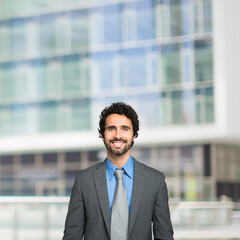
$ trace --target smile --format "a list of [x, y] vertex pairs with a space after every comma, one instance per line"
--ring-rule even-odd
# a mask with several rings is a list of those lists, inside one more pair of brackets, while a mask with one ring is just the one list
[[114, 147], [119, 148], [127, 141], [111, 141], [111, 143]]

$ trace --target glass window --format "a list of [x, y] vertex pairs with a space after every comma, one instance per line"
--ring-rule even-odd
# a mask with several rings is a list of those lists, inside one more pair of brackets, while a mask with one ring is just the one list
[[77, 55], [73, 55], [71, 56], [67, 56], [63, 58], [63, 94], [66, 95], [70, 95], [79, 94], [80, 90], [80, 67], [79, 56]]
[[31, 81], [30, 77], [30, 73], [31, 69], [29, 65], [25, 64], [18, 64], [16, 67], [16, 81], [15, 86], [16, 90], [16, 94], [15, 96], [18, 100], [27, 99], [30, 91], [29, 86], [30, 81]]
[[156, 34], [157, 38], [165, 38], [170, 36], [170, 16], [169, 5], [165, 4], [163, 5], [158, 5], [156, 8], [155, 16]]
[[135, 9], [127, 9], [123, 11], [122, 29], [122, 33], [123, 41], [132, 41], [137, 40], [137, 29], [136, 18], [136, 14]]
[[177, 163], [177, 158], [175, 157], [176, 153], [176, 149], [172, 147], [163, 147], [156, 149], [156, 156], [154, 160], [154, 164], [157, 169], [161, 171], [163, 171], [167, 178], [168, 177], [175, 177], [177, 173], [177, 167], [176, 169]]
[[91, 125], [90, 116], [90, 107], [88, 102], [86, 101], [77, 101], [79, 102], [74, 102], [72, 105], [72, 130], [83, 130], [90, 129]]
[[171, 1], [170, 8], [170, 18], [171, 32], [171, 36], [178, 36], [182, 35], [182, 25], [183, 27], [182, 20], [182, 12], [181, 5], [180, 1]]
[[154, 32], [153, 13], [153, 6], [151, 6], [151, 1], [144, 1], [146, 2], [142, 2], [141, 6], [138, 8], [137, 13], [137, 34], [138, 34], [137, 38], [138, 40], [142, 40], [153, 39], [154, 37]]
[[213, 89], [211, 86], [210, 88], [206, 88], [205, 91], [206, 96], [205, 97], [205, 108], [206, 112], [205, 114], [206, 118], [206, 122], [214, 122], [214, 104]]
[[10, 112], [10, 120], [11, 130], [11, 134], [25, 134], [29, 131], [27, 131], [28, 125], [27, 113], [27, 109], [26, 106], [22, 105], [18, 105], [11, 107]]
[[182, 101], [182, 92], [180, 91], [173, 91], [172, 94], [171, 98], [172, 102], [172, 124], [179, 124], [183, 123], [183, 118]]
[[13, 196], [14, 194], [14, 189], [13, 189], [7, 188], [9, 189], [2, 189], [1, 192], [1, 196]]
[[21, 164], [25, 165], [26, 164], [34, 164], [35, 162], [35, 155], [33, 154], [27, 154], [25, 155], [21, 155]]
[[10, 63], [4, 63], [6, 64], [2, 64], [2, 68], [1, 87], [1, 94], [3, 99], [6, 100], [12, 100], [14, 99], [16, 95], [15, 88], [15, 65]]
[[47, 97], [47, 65], [46, 60], [36, 60], [32, 62], [32, 66], [31, 67], [33, 70], [33, 74], [31, 79], [32, 85], [31, 91], [33, 96], [37, 98]]
[[25, 34], [26, 34], [25, 38], [25, 42], [26, 54], [30, 56], [34, 56], [38, 54], [39, 54], [39, 25], [37, 19], [33, 19], [35, 18], [32, 19], [25, 23]]
[[104, 7], [104, 38], [105, 44], [112, 43], [116, 43], [121, 41], [121, 37], [120, 20], [120, 5], [116, 5]]
[[183, 49], [181, 51], [181, 66], [182, 78], [182, 82], [193, 82], [194, 80], [194, 53], [193, 44], [190, 42], [188, 42], [183, 45], [185, 45]]
[[146, 148], [136, 149], [135, 146], [132, 150], [132, 156], [134, 156], [138, 161], [143, 162], [143, 163], [153, 167], [155, 167], [154, 163], [152, 163], [151, 154], [151, 150], [150, 148]]
[[190, 20], [191, 14], [190, 1], [181, 1], [182, 15], [182, 34], [185, 35], [189, 35], [191, 32], [191, 18]]
[[[94, 62], [94, 80], [93, 87], [97, 89], [98, 90], [103, 90], [112, 89], [114, 85], [113, 76], [113, 58], [115, 54], [114, 52], [107, 53], [105, 52], [103, 53], [96, 54], [93, 56]], [[96, 86], [95, 84], [96, 81]]]
[[62, 104], [58, 104], [58, 130], [61, 131], [70, 131], [71, 129], [71, 103], [67, 101], [66, 102]]
[[146, 69], [147, 73], [147, 85], [152, 86], [154, 86], [159, 85], [160, 79], [160, 60], [158, 55], [157, 54], [157, 53], [152, 52], [147, 55], [147, 65]]
[[50, 53], [54, 51], [55, 51], [56, 44], [55, 39], [55, 19], [53, 15], [45, 15], [41, 17], [40, 22], [40, 28], [39, 26], [40, 34], [40, 52], [43, 53]]
[[165, 96], [167, 97], [160, 98], [159, 103], [160, 101], [159, 105], [160, 103], [159, 117], [160, 121], [160, 125], [166, 125], [171, 124], [171, 120], [172, 116], [171, 111], [171, 98], [169, 96]]
[[10, 112], [8, 108], [0, 108], [0, 135], [6, 135], [10, 133], [11, 126], [10, 125]]
[[203, 117], [203, 111], [202, 107], [203, 105], [202, 101], [203, 102], [201, 98], [197, 98], [195, 102], [195, 114], [196, 118], [194, 119], [196, 119], [196, 123], [199, 123], [204, 122], [203, 119], [204, 115]]
[[91, 87], [91, 80], [92, 74], [91, 76], [92, 65], [90, 61], [90, 59], [84, 59], [84, 58], [80, 60], [80, 88], [81, 92], [89, 92]]
[[18, 20], [20, 19], [12, 21], [11, 26], [11, 54], [15, 56], [20, 56], [24, 54], [25, 52], [25, 24], [23, 20]]
[[81, 153], [79, 152], [66, 152], [65, 155], [65, 161], [68, 162], [80, 162], [81, 160]]
[[212, 30], [212, 0], [203, 0], [203, 8], [204, 24], [204, 32], [211, 32]]
[[196, 1], [198, 2], [194, 2], [193, 7], [194, 23], [194, 33], [199, 34], [197, 33], [202, 33], [203, 31], [203, 20], [202, 5], [202, 1]]
[[75, 11], [71, 13], [71, 41], [72, 49], [79, 49], [79, 48], [87, 46], [89, 43], [89, 29], [88, 16], [88, 12], [86, 11]]
[[126, 75], [127, 79], [123, 79], [124, 82], [122, 82], [120, 83], [122, 87], [141, 87], [146, 86], [147, 81], [146, 78], [146, 56], [145, 49], [137, 49], [127, 51], [125, 54], [127, 61], [127, 69], [127, 73]]
[[10, 42], [11, 44], [10, 38], [11, 40], [10, 35], [10, 29], [9, 24], [0, 24], [0, 59], [6, 57], [8, 57], [10, 54]]
[[[60, 61], [49, 61], [47, 65], [47, 81], [46, 79], [47, 87], [47, 94], [50, 98], [51, 97], [61, 96], [62, 90], [62, 65]], [[71, 79], [68, 80], [71, 81]]]
[[119, 88], [121, 86], [128, 86], [127, 79], [128, 79], [127, 74], [127, 61], [126, 57], [125, 57], [121, 55], [116, 55], [113, 60], [113, 70], [114, 82], [114, 86], [112, 87]]
[[197, 40], [199, 41], [195, 41], [195, 79], [197, 82], [208, 81], [213, 81], [213, 58], [212, 45], [212, 41], [210, 40]]
[[57, 50], [70, 50], [71, 46], [71, 32], [70, 21], [70, 17], [67, 15], [63, 15], [65, 16], [58, 16], [56, 19], [55, 27], [56, 29], [56, 46]]
[[80, 170], [66, 170], [65, 173], [65, 178], [68, 179], [75, 179], [76, 176], [79, 171]]
[[5, 156], [1, 156], [1, 164], [4, 165], [12, 165], [13, 163], [13, 156], [11, 155], [7, 155]]
[[92, 45], [100, 45], [104, 43], [104, 23], [103, 14], [99, 12], [96, 12], [91, 14], [90, 23], [90, 41]]
[[98, 152], [99, 151], [89, 151], [88, 154], [88, 160], [91, 162], [98, 162], [99, 161]]
[[163, 45], [162, 48], [160, 58], [161, 56], [160, 64], [162, 65], [161, 68], [163, 71], [164, 75], [161, 76], [161, 79], [162, 83], [171, 84], [181, 83], [180, 82], [181, 77], [180, 64], [180, 49], [179, 44], [171, 44], [167, 45]]
[[31, 0], [31, 11], [35, 11], [37, 12], [43, 10], [47, 7], [47, 2], [49, 1], [45, 0]]
[[42, 161], [45, 163], [53, 163], [57, 162], [58, 158], [58, 157], [57, 153], [46, 153], [42, 155]]
[[[159, 103], [158, 105], [159, 94], [157, 93], [151, 93], [149, 94], [141, 94], [137, 96], [139, 97], [134, 97], [134, 101], [136, 101], [137, 107], [138, 105], [137, 111], [141, 117], [141, 125], [145, 126], [149, 126], [153, 127], [158, 125], [159, 123]], [[131, 102], [133, 97], [129, 97], [127, 101], [129, 101]]]
[[187, 124], [192, 123], [196, 122], [195, 121], [194, 97], [194, 90], [192, 89], [190, 90], [183, 90], [182, 93], [182, 107], [183, 123]]
[[52, 132], [57, 130], [57, 114], [56, 103], [54, 102], [49, 102], [42, 104], [40, 107], [40, 113], [39, 122], [40, 132]]

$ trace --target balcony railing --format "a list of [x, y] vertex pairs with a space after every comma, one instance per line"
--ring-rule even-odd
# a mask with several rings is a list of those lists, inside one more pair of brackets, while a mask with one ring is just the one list
[[[0, 233], [1, 239], [8, 240], [58, 240], [62, 238], [69, 197], [0, 197]], [[192, 239], [196, 240], [205, 239], [221, 239], [227, 240], [240, 239], [240, 206], [230, 201], [222, 201], [218, 202], [170, 202], [171, 215], [175, 233], [174, 238], [184, 240]]]

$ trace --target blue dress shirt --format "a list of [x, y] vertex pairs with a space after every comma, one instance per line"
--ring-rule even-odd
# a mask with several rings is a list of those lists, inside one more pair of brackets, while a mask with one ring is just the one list
[[[130, 156], [128, 160], [121, 169], [125, 171], [123, 177], [123, 182], [126, 188], [128, 201], [128, 205], [129, 213], [130, 213], [131, 200], [132, 196], [133, 185], [134, 171], [134, 165], [133, 158]], [[107, 180], [108, 196], [109, 200], [110, 212], [111, 212], [114, 195], [115, 191], [116, 183], [116, 178], [114, 174], [115, 170], [117, 169], [115, 165], [107, 158], [106, 165], [106, 174]]]

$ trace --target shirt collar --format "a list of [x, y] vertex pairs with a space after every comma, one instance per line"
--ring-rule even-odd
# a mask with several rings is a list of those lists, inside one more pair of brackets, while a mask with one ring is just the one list
[[[133, 167], [134, 165], [132, 156], [130, 156], [128, 160], [124, 165], [122, 168], [122, 170], [123, 168], [126, 174], [129, 178], [133, 178]], [[113, 177], [115, 170], [117, 169], [115, 165], [107, 158], [106, 165], [107, 172], [109, 180], [111, 181]]]

